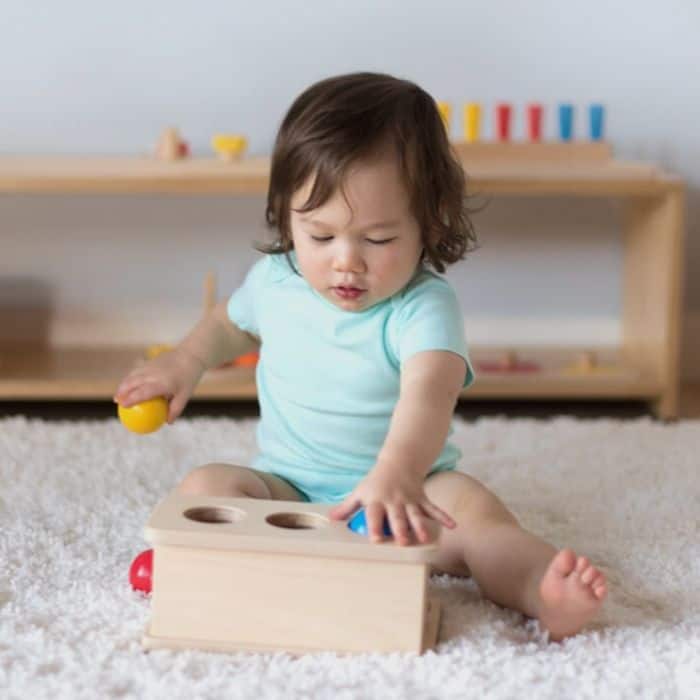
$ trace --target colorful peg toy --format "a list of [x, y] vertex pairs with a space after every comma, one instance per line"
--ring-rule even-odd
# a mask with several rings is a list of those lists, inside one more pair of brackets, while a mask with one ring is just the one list
[[[129, 571], [129, 580], [133, 589], [146, 593], [150, 593], [152, 585], [153, 557], [153, 549], [148, 549], [141, 552], [136, 556], [131, 564]], [[364, 508], [355, 514], [348, 522], [348, 527], [353, 531], [359, 534], [368, 535], [367, 523]], [[383, 534], [388, 537], [393, 536], [387, 520], [385, 517], [383, 527]]]
[[[515, 114], [512, 104], [505, 102], [499, 102], [494, 106], [492, 143], [510, 143], [513, 139], [513, 122]], [[524, 140], [530, 143], [543, 143], [544, 105], [533, 101], [525, 106], [525, 117]], [[480, 142], [482, 106], [476, 102], [467, 102], [463, 108], [463, 141], [468, 144]], [[557, 106], [557, 121], [559, 142], [568, 143], [574, 141], [575, 106], [571, 103], [565, 101]], [[588, 108], [589, 130], [589, 141], [594, 142], [603, 141], [604, 135], [605, 109], [601, 103], [591, 103]], [[450, 128], [451, 106], [448, 102], [438, 102], [437, 105], [449, 134]]]
[[[431, 595], [427, 584], [437, 542], [399, 547], [393, 541], [374, 542], [352, 530], [347, 522], [330, 519], [331, 504], [187, 495], [174, 490], [153, 509], [144, 533], [154, 552], [144, 551], [133, 561], [129, 578], [134, 589], [150, 593], [150, 619], [142, 642], [146, 648], [195, 648], [221, 651], [285, 651], [296, 654], [316, 651], [355, 652], [404, 652], [421, 653], [437, 644], [440, 604]], [[363, 516], [355, 516], [356, 528]]]

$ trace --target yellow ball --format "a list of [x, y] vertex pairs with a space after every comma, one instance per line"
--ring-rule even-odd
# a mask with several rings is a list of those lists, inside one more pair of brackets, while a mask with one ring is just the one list
[[168, 407], [168, 403], [164, 397], [157, 397], [133, 405], [129, 407], [118, 406], [118, 416], [124, 426], [133, 432], [141, 434], [147, 434], [157, 430], [167, 421]]

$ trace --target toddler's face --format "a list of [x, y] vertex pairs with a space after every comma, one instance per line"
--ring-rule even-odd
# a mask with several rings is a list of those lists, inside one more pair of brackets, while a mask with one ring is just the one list
[[391, 296], [403, 288], [415, 273], [423, 249], [419, 226], [410, 210], [408, 196], [402, 182], [396, 158], [390, 153], [355, 164], [347, 175], [344, 192], [337, 191], [319, 208], [302, 214], [295, 211], [306, 202], [314, 181], [310, 179], [291, 199], [291, 231], [301, 274], [315, 290], [338, 307], [350, 311], [361, 311]]

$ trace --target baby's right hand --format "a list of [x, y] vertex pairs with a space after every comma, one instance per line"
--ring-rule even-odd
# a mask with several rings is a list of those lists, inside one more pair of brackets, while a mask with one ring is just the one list
[[158, 355], [158, 356], [134, 369], [121, 381], [114, 395], [114, 401], [125, 407], [159, 396], [164, 396], [169, 402], [167, 423], [172, 423], [182, 412], [205, 370], [203, 363], [187, 352], [179, 348]]

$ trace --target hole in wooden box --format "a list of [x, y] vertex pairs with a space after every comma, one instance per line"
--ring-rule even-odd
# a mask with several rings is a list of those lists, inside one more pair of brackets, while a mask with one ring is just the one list
[[266, 521], [273, 526], [288, 529], [318, 529], [326, 526], [328, 522], [327, 518], [316, 514], [304, 513], [275, 513], [267, 516]]
[[232, 523], [241, 521], [245, 516], [245, 512], [236, 508], [212, 506], [202, 506], [188, 509], [184, 513], [184, 517], [194, 521], [213, 524]]

